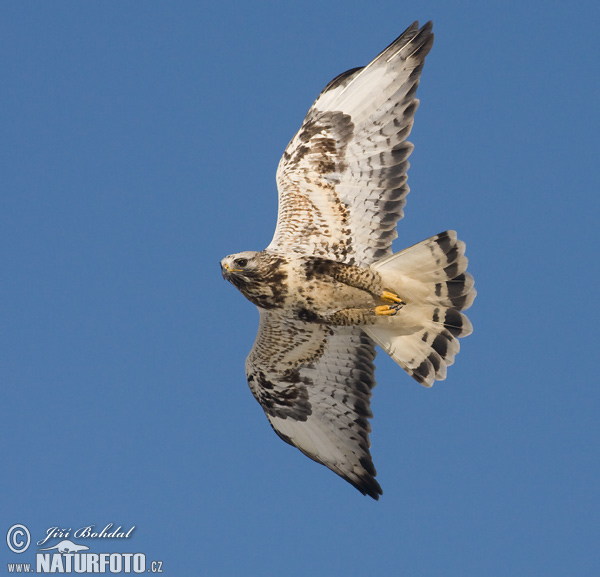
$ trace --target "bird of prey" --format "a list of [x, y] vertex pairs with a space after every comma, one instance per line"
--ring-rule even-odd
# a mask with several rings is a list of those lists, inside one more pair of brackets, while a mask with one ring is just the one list
[[466, 272], [465, 244], [451, 231], [443, 232], [393, 255], [391, 247], [409, 190], [406, 181], [412, 144], [407, 141], [419, 101], [415, 97], [426, 56], [433, 44], [432, 23], [420, 27], [416, 21], [367, 66], [346, 71], [330, 82], [314, 102], [300, 128], [283, 153], [276, 174], [279, 197], [278, 219], [273, 239], [265, 250], [228, 255], [221, 262], [222, 275], [258, 307], [260, 318], [258, 335], [245, 364], [249, 387], [278, 435], [310, 458], [328, 467], [363, 493], [377, 500], [382, 493], [369, 450], [370, 400], [374, 382], [375, 343], [419, 383], [428, 387], [444, 378], [459, 349], [458, 338], [471, 334], [472, 325], [463, 313], [475, 299], [472, 275]]

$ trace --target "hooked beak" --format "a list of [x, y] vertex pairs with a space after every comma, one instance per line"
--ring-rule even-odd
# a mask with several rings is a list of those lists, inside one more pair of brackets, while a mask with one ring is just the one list
[[221, 270], [223, 278], [227, 280], [231, 273], [234, 272], [242, 272], [242, 269], [235, 269], [231, 268], [225, 263], [221, 263]]
[[228, 279], [227, 278], [229, 275], [229, 269], [228, 265], [224, 264], [225, 263], [220, 263], [222, 275], [224, 279]]

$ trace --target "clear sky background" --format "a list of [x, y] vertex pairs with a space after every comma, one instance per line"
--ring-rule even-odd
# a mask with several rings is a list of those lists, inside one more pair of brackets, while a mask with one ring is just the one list
[[[319, 2], [3, 2], [0, 6], [0, 218], [1, 386], [0, 575], [8, 562], [32, 561], [35, 548], [19, 556], [7, 549], [4, 534], [15, 522], [27, 525], [36, 541], [50, 527], [137, 526], [129, 542], [88, 543], [92, 551], [140, 551], [164, 562], [164, 575], [359, 576], [593, 576], [600, 574], [599, 527], [598, 237], [599, 4], [591, 1]], [[277, 206], [275, 171], [280, 156], [320, 89], [341, 71], [367, 63], [415, 20], [433, 19], [436, 38], [420, 86], [409, 178], [411, 192], [395, 246], [398, 250], [451, 227], [465, 240], [479, 295], [469, 313], [475, 327], [445, 381], [426, 391], [382, 353], [378, 354], [371, 451], [385, 495], [376, 503], [277, 438], [245, 383], [244, 361], [257, 331], [258, 312], [220, 275], [219, 260], [228, 253], [266, 247], [273, 234]]]

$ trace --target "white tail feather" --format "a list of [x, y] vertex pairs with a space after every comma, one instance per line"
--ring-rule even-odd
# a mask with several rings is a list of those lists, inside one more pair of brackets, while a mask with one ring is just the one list
[[466, 336], [472, 332], [472, 324], [461, 311], [470, 307], [476, 295], [473, 277], [466, 272], [468, 261], [464, 254], [465, 244], [458, 240], [454, 231], [446, 231], [371, 265], [382, 277], [384, 288], [400, 296], [407, 303], [395, 316], [378, 318], [376, 324], [364, 328], [366, 333], [416, 380], [426, 386], [431, 386], [435, 380], [445, 380], [447, 366], [451, 365], [460, 348], [458, 338]]

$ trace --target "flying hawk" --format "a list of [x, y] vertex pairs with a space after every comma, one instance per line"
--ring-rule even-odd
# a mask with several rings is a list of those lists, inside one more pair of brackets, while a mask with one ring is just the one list
[[458, 338], [470, 334], [473, 326], [461, 311], [470, 307], [476, 295], [472, 276], [466, 272], [465, 245], [452, 230], [444, 232], [393, 255], [390, 247], [409, 191], [406, 174], [413, 145], [407, 141], [419, 101], [415, 97], [425, 58], [433, 44], [432, 22], [420, 28], [416, 21], [366, 67], [349, 70], [330, 81], [311, 107], [301, 127], [284, 152], [276, 172], [279, 196], [278, 221], [273, 239], [265, 251], [231, 254], [221, 261], [222, 274], [259, 308], [260, 320], [257, 338], [245, 364], [250, 389], [264, 410], [275, 432], [285, 441], [339, 475], [363, 493], [377, 500], [382, 493], [369, 450], [370, 395], [374, 384], [375, 343], [379, 345], [415, 380], [428, 387], [436, 380], [443, 380], [459, 349]]

